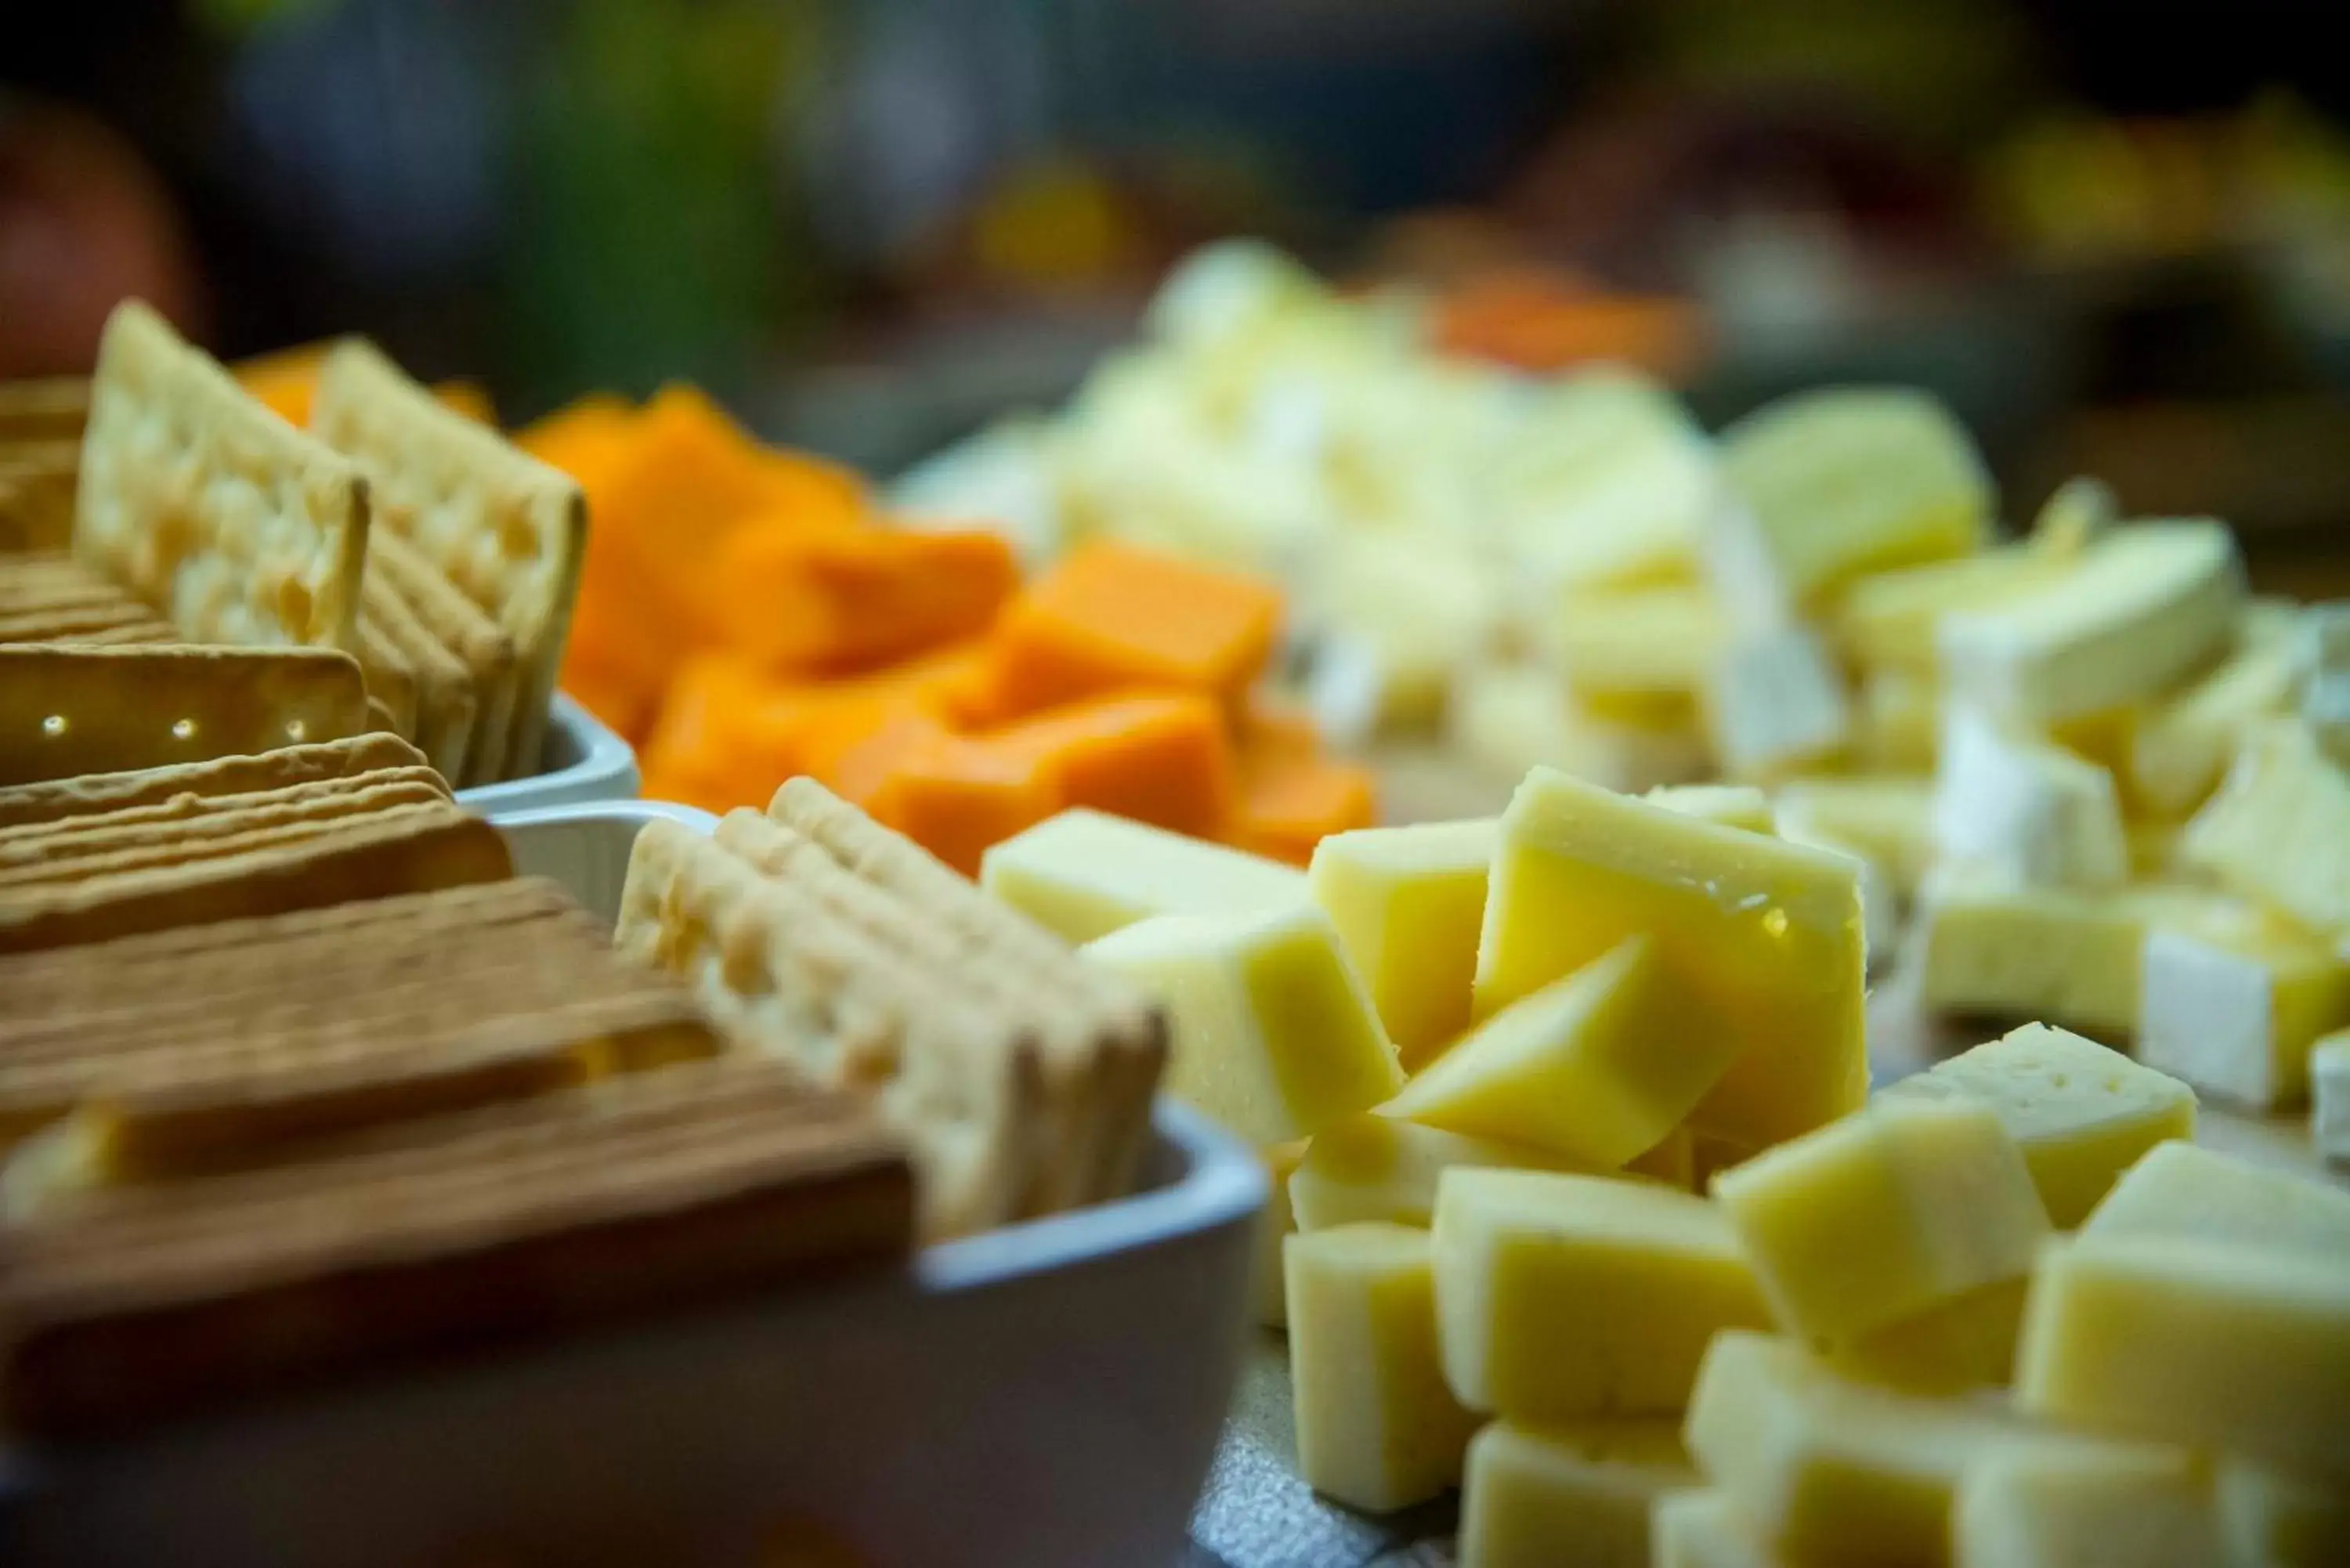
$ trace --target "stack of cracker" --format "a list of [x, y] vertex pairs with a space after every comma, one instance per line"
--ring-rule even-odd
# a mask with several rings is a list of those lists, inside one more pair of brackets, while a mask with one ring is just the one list
[[820, 1083], [865, 1093], [907, 1140], [917, 1164], [923, 1236], [937, 1241], [1123, 1195], [1134, 1178], [1167, 1045], [1164, 1017], [1139, 994], [994, 900], [920, 847], [804, 778], [780, 789], [767, 814], [734, 812], [710, 839], [665, 822], [647, 825], [633, 853], [617, 934], [622, 950], [684, 976], [739, 1048], [792, 1061]]
[[106, 330], [80, 451], [72, 536], [75, 557], [153, 607], [193, 642], [339, 649], [358, 658], [384, 725], [418, 744], [453, 784], [476, 785], [536, 772], [584, 544], [585, 509], [575, 483], [439, 404], [363, 344], [344, 345], [331, 358], [314, 409], [317, 434], [287, 425], [140, 303], [119, 306]]
[[63, 550], [14, 554], [0, 552], [0, 644], [63, 642], [116, 646], [177, 642], [178, 632], [135, 596], [80, 563]]
[[[54, 777], [0, 789], [0, 954], [66, 946], [241, 917], [281, 913], [508, 877], [513, 867], [504, 841], [488, 825], [454, 805], [445, 783], [413, 748], [390, 735], [371, 734], [265, 753], [126, 773]], [[0, 649], [0, 670], [12, 658], [103, 659], [110, 650]], [[211, 657], [235, 658], [236, 650], [205, 649]]]
[[598, 924], [552, 884], [524, 878], [175, 931], [0, 960], [0, 1141], [16, 1144], [0, 1188], [0, 1323], [7, 1419], [24, 1431], [70, 1433], [140, 1420], [220, 1396], [440, 1345], [546, 1332], [903, 1251], [912, 1231], [912, 1182], [903, 1154], [857, 1099], [814, 1088], [789, 1064], [718, 1054], [718, 1042], [683, 987], [617, 956]]

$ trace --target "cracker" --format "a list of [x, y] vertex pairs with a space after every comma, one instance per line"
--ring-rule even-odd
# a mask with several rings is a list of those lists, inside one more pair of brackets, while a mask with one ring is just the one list
[[292, 746], [255, 755], [240, 755], [135, 771], [112, 772], [0, 787], [0, 828], [153, 804], [184, 794], [213, 796], [249, 794], [319, 780], [344, 779], [381, 770], [421, 766], [425, 758], [413, 745], [389, 734], [369, 733], [348, 739]]
[[418, 721], [419, 684], [415, 667], [382, 628], [363, 608], [358, 630], [359, 652], [366, 697], [372, 708], [381, 709], [380, 719], [371, 720], [371, 726], [380, 725], [404, 738], [414, 739]]
[[0, 785], [188, 762], [361, 734], [367, 728], [364, 683], [358, 663], [348, 655], [324, 649], [198, 647], [186, 645], [104, 648], [28, 645], [0, 648]]
[[120, 644], [128, 636], [131, 640], [176, 639], [176, 632], [137, 602], [101, 599], [88, 603], [61, 605], [47, 610], [0, 612], [0, 644], [100, 641]]
[[88, 420], [91, 385], [86, 377], [59, 377], [0, 382], [0, 444], [46, 441], [78, 441]]
[[466, 666], [436, 639], [385, 572], [371, 569], [362, 587], [362, 628], [370, 628], [399, 651], [412, 673], [417, 692], [413, 739], [452, 781], [463, 781], [468, 763], [479, 697]]
[[134, 299], [116, 307], [103, 337], [83, 448], [73, 539], [74, 553], [156, 606], [192, 639], [239, 645], [299, 645], [356, 651], [359, 586], [368, 533], [368, 490], [355, 464], [312, 436], [290, 426], [248, 395], [219, 364], [181, 339], [153, 310]]
[[43, 441], [16, 444], [0, 443], [0, 553], [54, 550], [67, 547], [71, 533], [79, 462], [78, 446], [70, 441]]
[[810, 778], [795, 778], [777, 789], [767, 815], [816, 844], [854, 874], [901, 896], [931, 919], [954, 929], [987, 960], [1022, 973], [1036, 997], [1065, 996], [1082, 1008], [1092, 1028], [1079, 1034], [1048, 1030], [1046, 1072], [1055, 1103], [1085, 1106], [1089, 1095], [1099, 1096], [1090, 1107], [1076, 1113], [1091, 1125], [1074, 1135], [1067, 1157], [1068, 1182], [1046, 1200], [1096, 1201], [1128, 1191], [1149, 1139], [1150, 1109], [1170, 1047], [1164, 1014], [1125, 979], [1078, 959], [1059, 939], [988, 895], [917, 845], [880, 825]]
[[447, 804], [407, 806], [355, 819], [276, 828], [207, 846], [211, 854], [176, 858], [119, 856], [84, 877], [0, 893], [0, 954], [84, 943], [208, 922], [276, 914], [511, 877], [514, 866], [504, 840], [487, 823]]
[[560, 667], [585, 549], [587, 520], [583, 493], [570, 477], [519, 451], [495, 431], [450, 410], [369, 345], [347, 339], [328, 355], [313, 409], [312, 426], [331, 444], [356, 456], [375, 478], [388, 528], [406, 540], [507, 632], [516, 651], [519, 673], [509, 736], [499, 749], [505, 777], [526, 776], [538, 769], [548, 707]]
[[439, 668], [456, 671], [458, 680], [444, 681], [447, 707], [434, 713], [440, 725], [466, 731], [463, 767], [451, 774], [461, 785], [497, 782], [507, 745], [519, 676], [513, 642], [497, 624], [444, 577], [416, 548], [386, 529], [372, 545], [369, 571], [399, 601], [440, 656]]
[[681, 825], [657, 820], [641, 829], [632, 853], [618, 940], [623, 951], [685, 977], [721, 1028], [747, 1048], [789, 1060], [821, 1085], [866, 1093], [887, 1122], [904, 1135], [918, 1169], [922, 1235], [933, 1241], [985, 1230], [1020, 1217], [1023, 1131], [1043, 1097], [1035, 1046], [1019, 1025], [937, 981], [900, 950], [839, 917], [791, 884], [764, 877], [736, 855]]
[[21, 867], [81, 854], [89, 846], [121, 848], [143, 842], [186, 842], [290, 822], [345, 817], [400, 805], [451, 800], [445, 780], [427, 766], [382, 770], [349, 777], [309, 781], [273, 790], [210, 797], [189, 794], [104, 813], [0, 828], [0, 883]]
[[530, 1337], [763, 1287], [812, 1270], [900, 1257], [908, 1241], [910, 1190], [903, 1155], [854, 1103], [813, 1090], [778, 1064], [724, 1059], [406, 1127], [295, 1167], [121, 1189], [14, 1229], [0, 1264], [0, 1321], [10, 1324], [5, 1413], [16, 1430], [54, 1436], [121, 1427], [234, 1394], [446, 1345]]

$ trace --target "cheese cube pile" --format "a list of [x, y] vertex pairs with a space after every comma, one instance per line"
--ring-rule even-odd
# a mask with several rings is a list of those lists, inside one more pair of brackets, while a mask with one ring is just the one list
[[[987, 882], [1161, 996], [1176, 1024], [1170, 1086], [1257, 1142], [1285, 1189], [1274, 1216], [1284, 1288], [1256, 1313], [1290, 1334], [1300, 1467], [1315, 1490], [1371, 1512], [1408, 1508], [1460, 1487], [1462, 1568], [1523, 1563], [1962, 1564], [2333, 1563], [2350, 1534], [2350, 1196], [2194, 1146], [2197, 1094], [2177, 1077], [2058, 1026], [2029, 1023], [1870, 1096], [1862, 1046], [1864, 860], [1774, 834], [1792, 808], [1888, 860], [1922, 854], [1891, 801], [1931, 805], [1929, 791], [1820, 780], [1773, 804], [1743, 785], [1621, 794], [1537, 767], [1497, 819], [1334, 835], [1303, 877], [1096, 818], [1048, 823], [1001, 848]], [[2273, 959], [2281, 916], [2181, 883], [2177, 929]], [[2147, 902], [2122, 948], [2174, 914], [2135, 882], [2097, 895]]]

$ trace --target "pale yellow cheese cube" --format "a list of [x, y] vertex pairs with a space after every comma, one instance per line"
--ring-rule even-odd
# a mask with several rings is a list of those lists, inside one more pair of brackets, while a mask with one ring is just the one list
[[1073, 808], [993, 846], [983, 856], [981, 883], [989, 892], [1072, 943], [1080, 944], [1154, 916], [1243, 914], [1301, 904], [1307, 898], [1305, 874], [1276, 862], [1101, 813]]
[[1491, 1423], [1471, 1441], [1467, 1457], [1458, 1546], [1458, 1568], [1552, 1568], [1569, 1562], [1580, 1568], [1649, 1568], [1650, 1515], [1659, 1498], [1703, 1484], [1679, 1440], [1678, 1422], [1669, 1418], [1529, 1426], [1504, 1420]]
[[1853, 752], [1857, 767], [1871, 773], [1898, 775], [1929, 774], [1936, 767], [1939, 741], [1940, 690], [1936, 679], [1898, 669], [1871, 670], [1861, 680], [1853, 705]]
[[1883, 774], [1805, 777], [1791, 780], [1778, 789], [1774, 804], [1782, 834], [1819, 837], [1851, 846], [1887, 867], [1904, 898], [1914, 892], [1937, 857], [1933, 779], [1923, 775]]
[[2239, 624], [2234, 649], [2222, 662], [2179, 691], [2158, 699], [2133, 719], [2124, 755], [2125, 781], [2137, 808], [2174, 818], [2195, 809], [2217, 784], [2241, 742], [2263, 720], [2290, 709], [2295, 687], [2297, 606], [2258, 602], [2247, 607]]
[[1870, 388], [1817, 390], [1784, 398], [1737, 421], [1722, 433], [1722, 472], [1737, 505], [1721, 509], [1708, 542], [1707, 566], [1725, 591], [1758, 617], [1826, 602], [1849, 582], [1866, 574], [1970, 554], [1983, 542], [1992, 502], [1991, 484], [1969, 434], [1937, 400], [1920, 392]]
[[2238, 1452], [2285, 1466], [2350, 1478], [2350, 1260], [2218, 1241], [2106, 1233], [2047, 1242], [2035, 1272], [2018, 1360], [2016, 1392], [2020, 1407], [2048, 1418], [2121, 1433]]
[[1652, 1568], [1792, 1568], [1792, 1563], [1757, 1533], [1727, 1496], [1715, 1490], [1693, 1490], [1670, 1492], [1656, 1501], [1652, 1520]]
[[2130, 879], [2131, 857], [2114, 777], [2106, 769], [2037, 737], [2012, 731], [1962, 705], [1952, 705], [1945, 714], [1936, 800], [1937, 837], [1942, 863], [1985, 869], [2014, 884], [2096, 889], [2116, 888]]
[[1375, 1220], [1427, 1228], [1432, 1221], [1439, 1178], [1454, 1166], [1591, 1171], [1543, 1149], [1455, 1134], [1379, 1113], [1347, 1116], [1317, 1131], [1288, 1182], [1289, 1200], [1299, 1228], [1309, 1230]]
[[1399, 1066], [1327, 917], [1309, 904], [1300, 904], [1269, 913], [1220, 917], [1161, 916], [1128, 926], [1084, 948], [1087, 959], [1130, 977], [1169, 1009], [1172, 1038], [1166, 1088], [1258, 1145], [1285, 1142], [1388, 1098], [1403, 1081]]
[[1708, 670], [1701, 702], [1709, 733], [1724, 773], [1735, 779], [1773, 780], [1832, 762], [1845, 753], [1852, 736], [1850, 706], [1843, 676], [1820, 639], [1806, 627], [1787, 624], [1743, 633], [1722, 649]]
[[2148, 1236], [2197, 1239], [2350, 1258], [2350, 1193], [2330, 1184], [2272, 1169], [2199, 1145], [2179, 1141], [2157, 1145], [2124, 1174], [2080, 1229], [2084, 1237]]
[[1862, 1018], [1865, 955], [1857, 866], [1847, 857], [1702, 821], [1537, 768], [1521, 784], [1503, 818], [1480, 947], [1473, 1012], [1483, 1018], [1596, 960], [1632, 934], [1648, 934], [1690, 1031], [1728, 1042], [1735, 1058], [1693, 1115], [1696, 1124], [1759, 1143], [1793, 1136], [1857, 1106], [1867, 1087]]
[[2049, 1223], [2020, 1150], [1990, 1106], [1970, 1101], [1887, 1098], [1833, 1125], [1773, 1148], [1714, 1179], [1711, 1191], [1732, 1224], [1780, 1321], [1812, 1340], [1837, 1345], [1918, 1314], [1968, 1293], [2025, 1274]]
[[2253, 898], [2317, 931], [2333, 933], [2350, 927], [2350, 778], [2323, 752], [2309, 730], [2297, 722], [2277, 722], [2260, 727], [2244, 742], [2219, 789], [2189, 823], [2179, 851], [2186, 863], [2246, 897]]
[[1698, 780], [1713, 770], [1706, 735], [1693, 722], [1650, 727], [1608, 721], [1572, 701], [1555, 674], [1547, 670], [1504, 662], [1475, 666], [1457, 683], [1449, 716], [1453, 748], [1499, 777], [1513, 778], [1542, 765], [1617, 790], [1639, 790]]
[[2216, 1490], [2220, 1524], [2231, 1568], [2335, 1568], [2350, 1561], [2350, 1487], [2340, 1479], [2297, 1474], [2239, 1458], [2222, 1457], [2217, 1469]]
[[1948, 1562], [1951, 1507], [1964, 1475], [1987, 1459], [2020, 1445], [2031, 1449], [2066, 1439], [2036, 1431], [1993, 1402], [1928, 1397], [1836, 1376], [1787, 1339], [1754, 1333], [1726, 1333], [1713, 1341], [1700, 1371], [1683, 1433], [1690, 1452], [1709, 1479], [1764, 1538], [1781, 1542], [1789, 1561], [1825, 1568], [1883, 1568], [1889, 1564], [1939, 1565]]
[[2218, 521], [2201, 519], [2143, 523], [2115, 528], [2089, 544], [2063, 578], [1993, 605], [1952, 613], [1940, 621], [1937, 640], [1944, 682], [1950, 694], [2001, 720], [2040, 730], [2120, 709], [2167, 691], [2215, 657], [2229, 642], [2245, 597], [2242, 564], [2232, 534]]
[[2064, 1450], [2013, 1453], [1988, 1460], [1965, 1476], [1951, 1521], [1956, 1568], [2210, 1568], [2223, 1560], [2209, 1469], [2186, 1449], [2159, 1445], [2081, 1442]]
[[1454, 1167], [1440, 1181], [1434, 1231], [1440, 1320], [1447, 1380], [1465, 1405], [1534, 1421], [1674, 1412], [1683, 1407], [1706, 1344], [1720, 1328], [1767, 1324], [1764, 1300], [1727, 1223], [1706, 1199], [1645, 1181]]
[[2191, 927], [2226, 900], [2204, 888], [2170, 883], [2136, 884], [2105, 892], [2018, 887], [1995, 874], [1937, 873], [1921, 891], [1918, 913], [1920, 1002], [1932, 1012], [1956, 1015], [2045, 1020], [2113, 1039], [2127, 1039], [2138, 1023], [2144, 947], [2149, 929]]
[[1952, 1393], [1981, 1386], [2003, 1386], [2012, 1380], [2030, 1280], [2022, 1276], [1973, 1290], [1913, 1316], [1861, 1335], [1846, 1344], [1825, 1347], [1824, 1358], [1838, 1371], [1857, 1378], [1927, 1393]]
[[2218, 1098], [2259, 1110], [2295, 1107], [2309, 1097], [2311, 1050], [2321, 1036], [2350, 1021], [2350, 964], [2334, 947], [2275, 919], [2187, 930], [2149, 932], [2145, 950], [2139, 1024], [2136, 1047], [2138, 1057]]
[[1266, 1208], [1260, 1217], [1252, 1270], [1253, 1318], [1261, 1325], [1277, 1329], [1285, 1326], [1286, 1319], [1282, 1248], [1287, 1236], [1298, 1229], [1290, 1195], [1290, 1180], [1305, 1153], [1308, 1140], [1299, 1139], [1260, 1150], [1270, 1185]]
[[1830, 621], [1840, 653], [1851, 663], [1931, 676], [1937, 668], [1937, 631], [1944, 616], [1995, 604], [2062, 578], [2071, 563], [2061, 556], [2018, 544], [1964, 556], [1876, 574], [1856, 582], [1835, 608]]
[[1682, 1009], [1651, 939], [1633, 937], [1588, 966], [1521, 999], [1491, 1016], [1416, 1076], [1384, 1107], [1386, 1114], [1469, 1136], [1531, 1145], [1595, 1170], [1615, 1169], [1659, 1143], [1719, 1080], [1730, 1059], [1731, 1043]]
[[2053, 1225], [2066, 1230], [2080, 1226], [2121, 1176], [2158, 1142], [2193, 1137], [2196, 1096], [2186, 1084], [2082, 1036], [2043, 1024], [2026, 1024], [1887, 1087], [1888, 1097], [1976, 1100], [1992, 1108], [2020, 1147]]
[[2313, 1046], [2309, 1059], [2311, 1096], [2311, 1137], [2321, 1157], [2335, 1162], [2350, 1163], [2350, 1031], [2324, 1037]]
[[1313, 897], [1330, 916], [1407, 1070], [1415, 1068], [1466, 1028], [1490, 864], [1499, 831], [1498, 820], [1488, 819], [1350, 831], [1326, 836], [1316, 846], [1307, 876]]
[[1696, 721], [1696, 696], [1723, 634], [1723, 613], [1708, 590], [1696, 586], [1668, 586], [1581, 596], [1544, 630], [1568, 692], [1587, 711], [1601, 719], [1647, 727], [1685, 726]]
[[1775, 833], [1776, 825], [1771, 800], [1762, 789], [1751, 785], [1731, 784], [1698, 784], [1659, 787], [1648, 791], [1645, 798], [1666, 808], [1724, 826], [1763, 834]]
[[1295, 1233], [1284, 1244], [1290, 1347], [1299, 1468], [1305, 1480], [1317, 1490], [1356, 1508], [1381, 1512], [1427, 1500], [1459, 1482], [1465, 1449], [1479, 1422], [1450, 1393], [1440, 1367], [1428, 1231], [1384, 1224], [1362, 1224]]

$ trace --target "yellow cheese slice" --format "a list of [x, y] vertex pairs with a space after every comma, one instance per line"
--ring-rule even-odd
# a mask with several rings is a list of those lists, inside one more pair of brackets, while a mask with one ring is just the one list
[[1652, 1568], [1790, 1568], [1790, 1561], [1762, 1539], [1740, 1514], [1732, 1500], [1719, 1491], [1700, 1489], [1671, 1492], [1656, 1501], [1652, 1517]]
[[1298, 1228], [1310, 1230], [1374, 1220], [1427, 1228], [1432, 1220], [1439, 1179], [1444, 1170], [1457, 1166], [1592, 1171], [1543, 1149], [1455, 1134], [1379, 1113], [1348, 1116], [1319, 1129], [1288, 1182], [1289, 1199]]
[[1952, 1519], [1955, 1568], [2073, 1568], [2091, 1563], [2128, 1563], [2134, 1568], [2207, 1568], [2224, 1560], [2209, 1469], [2189, 1450], [2159, 1445], [2085, 1442], [2060, 1453], [2010, 1454], [1990, 1460], [1968, 1474], [1960, 1490]]
[[988, 891], [1074, 944], [1086, 942], [1155, 915], [1237, 915], [1305, 903], [1307, 891], [1303, 873], [1276, 862], [1090, 810], [1071, 809], [993, 846], [983, 856], [981, 883]]
[[2196, 1239], [2106, 1233], [2049, 1241], [2037, 1266], [2019, 1353], [2016, 1394], [2020, 1408], [2054, 1421], [2246, 1455], [2288, 1467], [2350, 1479], [2350, 1261]]
[[1481, 939], [1472, 1012], [1483, 1018], [1592, 961], [1634, 933], [1648, 934], [1690, 1030], [1731, 1045], [1735, 1060], [1692, 1115], [1698, 1125], [1759, 1144], [1795, 1135], [1856, 1107], [1866, 1096], [1866, 1068], [1862, 1041], [1864, 943], [1857, 866], [1844, 857], [1706, 822], [1537, 768], [1521, 784], [1503, 818]]
[[1313, 898], [1329, 915], [1407, 1070], [1418, 1067], [1466, 1027], [1490, 863], [1499, 831], [1497, 820], [1487, 819], [1349, 831], [1326, 836], [1316, 846], [1307, 877]]
[[2350, 779], [2325, 756], [2305, 727], [2279, 722], [2258, 729], [2239, 752], [2219, 790], [2189, 823], [2180, 851], [2187, 865], [2318, 931], [2330, 933], [2350, 928]]
[[2069, 1031], [2037, 1023], [2023, 1025], [1889, 1086], [1883, 1094], [1889, 1098], [1962, 1099], [1985, 1104], [1997, 1115], [2019, 1147], [2053, 1225], [2067, 1230], [2081, 1226], [2121, 1176], [2159, 1142], [2193, 1137], [2197, 1103], [2193, 1090], [2178, 1079]]
[[1478, 1423], [1451, 1395], [1440, 1367], [1429, 1233], [1387, 1224], [1359, 1224], [1294, 1234], [1284, 1244], [1299, 1469], [1314, 1489], [1359, 1510], [1386, 1511], [1431, 1498], [1459, 1482], [1465, 1449]]
[[1651, 1511], [1658, 1500], [1670, 1493], [1703, 1484], [1680, 1442], [1677, 1420], [1635, 1419], [1538, 1426], [1496, 1420], [1471, 1442], [1467, 1457], [1457, 1550], [1459, 1568], [1552, 1568], [1569, 1562], [1582, 1568], [1649, 1568]]
[[1708, 564], [1742, 596], [1764, 593], [1783, 608], [1804, 608], [1824, 602], [1852, 580], [1868, 573], [1970, 554], [1981, 546], [1993, 504], [1991, 482], [1969, 435], [1943, 406], [1927, 395], [1908, 390], [1841, 389], [1789, 396], [1736, 422], [1721, 434], [1722, 471], [1730, 491], [1742, 504], [1719, 516]]
[[1163, 916], [1136, 923], [1087, 946], [1086, 958], [1127, 975], [1167, 1005], [1173, 1028], [1166, 1088], [1259, 1146], [1286, 1142], [1388, 1098], [1402, 1082], [1400, 1068], [1327, 917], [1309, 904], [1265, 914], [1221, 917]]
[[2250, 1164], [2240, 1158], [2188, 1142], [2165, 1142], [2155, 1147], [2120, 1179], [2082, 1228], [2082, 1235], [2094, 1238], [2147, 1236], [2217, 1241], [2350, 1258], [2350, 1194], [2329, 1184]]
[[1502, 1008], [1410, 1080], [1383, 1109], [1385, 1114], [1471, 1137], [1530, 1145], [1596, 1170], [1614, 1169], [1659, 1144], [1718, 1082], [1732, 1058], [1735, 1042], [1682, 1007], [1653, 939], [1635, 935], [1589, 965]]
[[1540, 1421], [1676, 1412], [1685, 1406], [1704, 1347], [1719, 1329], [1767, 1324], [1769, 1313], [1727, 1221], [1706, 1199], [1646, 1181], [1455, 1167], [1440, 1178], [1433, 1230], [1441, 1343], [1448, 1383], [1466, 1406], [1512, 1417]]
[[1970, 1292], [2026, 1274], [2049, 1222], [2019, 1148], [1990, 1106], [1963, 1099], [1880, 1098], [1867, 1109], [1759, 1156], [1713, 1179], [1712, 1193], [1739, 1236], [1779, 1320], [1813, 1341], [1839, 1344], [1918, 1314]]
[[2041, 729], [2118, 709], [2162, 693], [2222, 653], [2244, 601], [2243, 571], [2233, 536], [2224, 524], [2206, 519], [2135, 524], [2114, 530], [2091, 545], [2064, 579], [1996, 606], [1955, 613], [1943, 618], [1939, 635], [1941, 671], [1950, 693], [2003, 721]]

